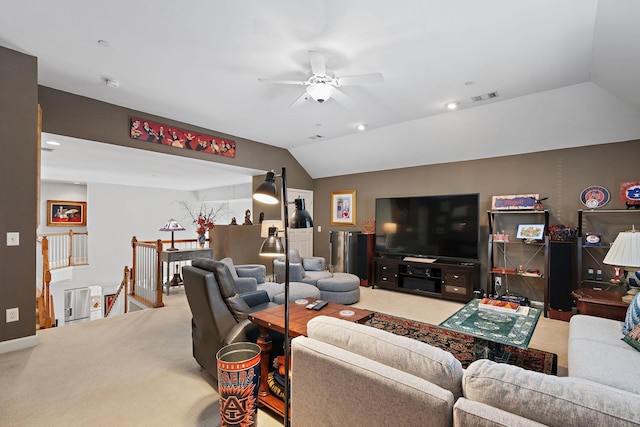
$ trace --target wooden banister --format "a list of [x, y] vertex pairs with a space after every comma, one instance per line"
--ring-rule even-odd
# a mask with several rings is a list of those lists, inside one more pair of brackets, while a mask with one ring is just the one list
[[128, 303], [128, 296], [127, 287], [129, 286], [130, 276], [130, 270], [128, 266], [125, 266], [124, 269], [123, 279], [117, 290], [113, 299], [112, 299], [107, 307], [105, 307], [105, 313], [104, 318], [108, 317], [111, 311], [113, 306], [122, 293], [124, 300], [124, 313], [128, 312], [127, 311]]

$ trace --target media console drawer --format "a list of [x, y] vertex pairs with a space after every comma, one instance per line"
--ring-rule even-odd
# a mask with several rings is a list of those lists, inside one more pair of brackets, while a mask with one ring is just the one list
[[445, 292], [449, 293], [466, 295], [465, 294], [467, 293], [467, 289], [465, 286], [461, 286], [445, 285]]

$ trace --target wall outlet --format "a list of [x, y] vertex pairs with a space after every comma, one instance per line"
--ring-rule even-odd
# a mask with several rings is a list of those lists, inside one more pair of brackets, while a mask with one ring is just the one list
[[500, 288], [501, 286], [501, 277], [494, 277], [494, 288]]
[[19, 309], [20, 308], [16, 307], [14, 308], [6, 309], [6, 323], [14, 322], [19, 321]]

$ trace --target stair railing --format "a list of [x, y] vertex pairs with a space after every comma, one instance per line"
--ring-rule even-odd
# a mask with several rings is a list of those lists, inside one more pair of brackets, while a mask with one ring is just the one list
[[38, 234], [39, 239], [48, 241], [47, 248], [47, 253], [45, 258], [49, 260], [50, 270], [72, 266], [83, 265], [88, 265], [88, 232], [76, 232], [70, 230], [65, 233], [54, 233]]
[[[172, 240], [138, 241], [134, 235], [131, 242], [133, 253], [131, 272], [131, 282], [130, 291], [131, 297], [150, 307], [154, 308], [163, 307], [163, 270], [162, 253], [164, 245], [170, 245]], [[195, 248], [197, 245], [197, 239], [184, 239], [182, 240], [174, 240], [175, 247], [179, 249]]]
[[38, 309], [38, 324], [40, 328], [52, 328], [55, 324], [55, 316], [53, 298], [50, 292], [51, 273], [50, 270], [48, 252], [49, 254], [49, 243], [47, 238], [45, 235], [42, 239], [43, 268], [42, 287], [41, 292], [37, 299]]
[[130, 282], [131, 272], [128, 266], [125, 266], [124, 269], [123, 279], [116, 292], [114, 298], [110, 300], [105, 308], [105, 313], [104, 318], [108, 317], [114, 305], [122, 294], [122, 298], [124, 298], [124, 313], [127, 313], [128, 309], [128, 290]]

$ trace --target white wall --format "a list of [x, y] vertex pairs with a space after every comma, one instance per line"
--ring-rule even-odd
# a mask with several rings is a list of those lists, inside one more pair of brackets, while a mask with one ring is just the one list
[[[132, 266], [132, 253], [131, 240], [134, 235], [139, 240], [170, 240], [171, 234], [159, 230], [171, 217], [179, 221], [187, 230], [175, 233], [175, 239], [196, 239], [196, 232], [190, 216], [180, 202], [185, 202], [195, 210], [204, 199], [210, 208], [227, 202], [229, 209], [217, 223], [228, 224], [232, 216], [236, 216], [239, 224], [243, 223], [245, 210], [251, 207], [250, 195], [234, 200], [222, 200], [227, 194], [219, 194], [208, 192], [169, 190], [131, 186], [90, 183], [86, 185], [79, 185], [43, 182], [41, 186], [41, 208], [39, 233], [51, 233], [66, 232], [70, 229], [77, 231], [88, 231], [89, 265], [63, 269], [53, 272], [53, 279], [59, 281], [51, 286], [55, 301], [56, 317], [64, 317], [63, 296], [64, 290], [89, 286], [101, 286], [103, 295], [114, 293], [122, 280], [124, 266]], [[46, 227], [47, 200], [87, 201], [87, 227]], [[41, 283], [42, 269], [41, 245], [37, 245], [38, 279]], [[115, 312], [122, 312], [122, 308], [118, 307]]]
[[[182, 200], [195, 210], [203, 200], [211, 207], [226, 203], [228, 207], [217, 222], [221, 224], [228, 224], [235, 215], [239, 224], [243, 223], [245, 210], [251, 207], [250, 186], [248, 192], [235, 189], [219, 192], [208, 190], [198, 192], [160, 189], [141, 187], [91, 183], [87, 185], [41, 182], [40, 225], [37, 230], [39, 234], [66, 232], [70, 230], [89, 232], [89, 266], [76, 268], [71, 276], [67, 270], [60, 280], [71, 281], [74, 288], [95, 285], [117, 286], [121, 282], [124, 265], [131, 267], [132, 258], [131, 239], [134, 235], [139, 240], [170, 239], [170, 233], [158, 231], [171, 217], [177, 220], [188, 230], [181, 232], [175, 232], [175, 239], [191, 239], [196, 237], [195, 228], [189, 215], [181, 205]], [[47, 207], [47, 200], [87, 201], [87, 227], [46, 227]], [[38, 259], [39, 281], [42, 274], [41, 255]], [[252, 220], [257, 224], [257, 215], [252, 214]], [[40, 255], [41, 248], [38, 244], [36, 255]], [[224, 197], [237, 197], [234, 201]]]
[[40, 205], [39, 226], [37, 230], [38, 234], [66, 232], [70, 230], [81, 232], [86, 231], [86, 227], [72, 226], [73, 227], [61, 226], [47, 226], [47, 200], [54, 200], [76, 201], [81, 202], [87, 200], [87, 185], [82, 185], [47, 182], [41, 182], [40, 199]]

